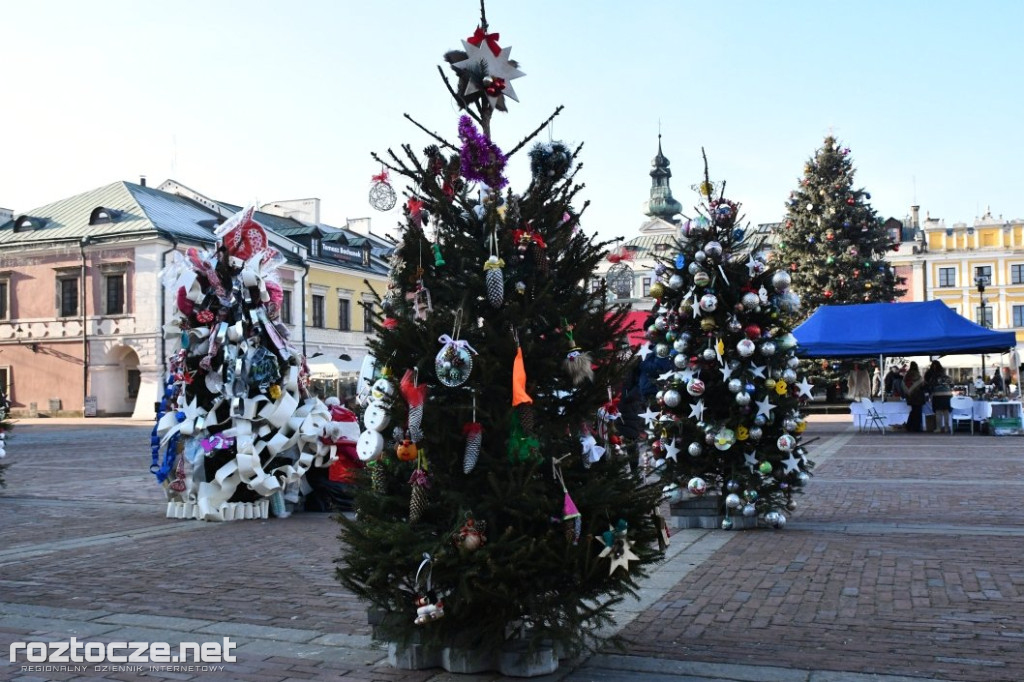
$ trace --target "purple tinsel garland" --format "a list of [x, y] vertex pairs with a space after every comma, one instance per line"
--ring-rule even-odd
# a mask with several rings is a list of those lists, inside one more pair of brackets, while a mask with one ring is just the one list
[[460, 138], [464, 143], [460, 152], [461, 166], [461, 173], [467, 180], [483, 182], [492, 189], [500, 189], [508, 185], [508, 181], [502, 174], [508, 159], [489, 138], [477, 131], [469, 116], [460, 117], [458, 129]]

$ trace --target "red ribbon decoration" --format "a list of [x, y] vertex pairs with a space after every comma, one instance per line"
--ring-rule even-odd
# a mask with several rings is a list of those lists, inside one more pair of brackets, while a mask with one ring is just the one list
[[533, 243], [537, 245], [541, 248], [546, 248], [547, 246], [540, 234], [537, 233], [531, 230], [519, 229], [513, 230], [513, 239], [515, 243], [524, 245]]
[[371, 180], [375, 183], [388, 183], [389, 177], [387, 170], [383, 169], [381, 173], [372, 176]]
[[421, 212], [424, 205], [423, 201], [414, 198], [410, 198], [407, 203], [407, 208], [412, 219], [418, 223], [421, 221]]
[[495, 57], [500, 55], [501, 49], [497, 42], [500, 36], [498, 33], [485, 33], [482, 27], [478, 26], [473, 36], [467, 39], [467, 42], [478, 47], [485, 41]]

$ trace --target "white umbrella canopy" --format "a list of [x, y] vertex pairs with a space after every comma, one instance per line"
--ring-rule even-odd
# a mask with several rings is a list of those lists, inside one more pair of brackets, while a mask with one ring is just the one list
[[346, 378], [353, 378], [358, 377], [362, 363], [362, 359], [352, 359], [346, 360], [321, 356], [316, 358], [307, 358], [311, 378], [328, 380]]

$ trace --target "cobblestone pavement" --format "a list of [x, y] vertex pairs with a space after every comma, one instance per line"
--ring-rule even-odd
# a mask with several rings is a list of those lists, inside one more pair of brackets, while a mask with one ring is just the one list
[[[549, 680], [775, 680], [779, 682], [1015, 681], [1024, 679], [1024, 521], [1019, 510], [1024, 484], [1024, 439], [961, 435], [854, 433], [846, 423], [813, 422], [809, 432], [822, 438], [810, 448], [820, 466], [785, 531], [677, 531], [667, 559], [644, 584], [640, 601], [623, 605], [618, 618], [627, 645], [580, 661], [566, 661]], [[500, 679], [494, 675], [455, 676], [436, 671], [399, 671], [387, 666], [385, 649], [371, 639], [364, 607], [333, 579], [334, 561], [341, 553], [336, 524], [325, 514], [297, 514], [287, 519], [216, 524], [164, 519], [161, 491], [149, 473], [149, 426], [114, 420], [24, 420], [9, 441], [8, 487], [0, 498], [0, 680], [177, 679], [282, 682], [304, 679], [474, 681]], [[219, 671], [183, 670], [105, 671], [87, 663], [84, 670], [27, 670], [8, 661], [10, 642], [67, 639], [73, 636], [85, 641], [219, 641], [226, 636], [237, 644], [237, 660]]]

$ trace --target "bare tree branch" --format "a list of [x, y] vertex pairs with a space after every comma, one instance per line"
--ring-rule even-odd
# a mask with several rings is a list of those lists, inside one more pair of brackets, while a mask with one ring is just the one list
[[547, 118], [538, 128], [526, 137], [514, 148], [505, 155], [509, 158], [518, 151], [537, 135], [561, 112], [565, 105], [559, 105], [552, 115]]

